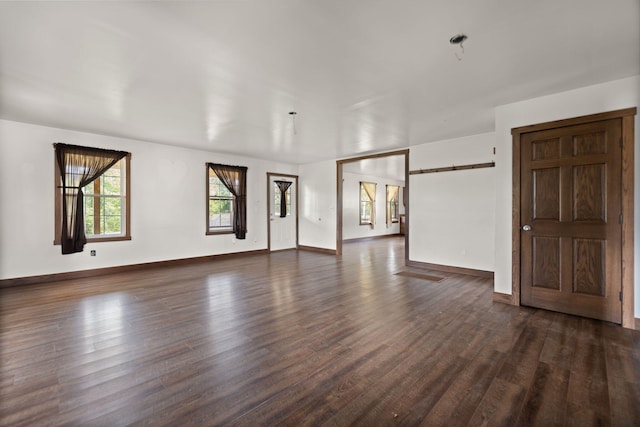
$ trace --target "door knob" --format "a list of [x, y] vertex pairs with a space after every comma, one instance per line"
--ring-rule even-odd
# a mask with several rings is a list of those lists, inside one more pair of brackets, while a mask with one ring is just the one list
[[532, 227], [529, 225], [527, 224], [523, 226], [522, 229], [524, 231], [531, 231]]

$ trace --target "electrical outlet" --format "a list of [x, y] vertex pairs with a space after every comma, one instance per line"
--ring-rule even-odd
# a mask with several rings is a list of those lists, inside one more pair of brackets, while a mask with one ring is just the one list
[[91, 250], [90, 252], [90, 256], [96, 256], [96, 250]]

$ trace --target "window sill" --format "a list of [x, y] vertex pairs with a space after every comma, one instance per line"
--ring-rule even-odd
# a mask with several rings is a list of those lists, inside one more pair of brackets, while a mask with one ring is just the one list
[[226, 230], [208, 230], [206, 233], [206, 235], [212, 235], [229, 234], [233, 234], [234, 232], [233, 230], [229, 230], [225, 229]]
[[[87, 238], [87, 243], [112, 242], [117, 241], [128, 241], [132, 240], [131, 236], [107, 236], [105, 237], [97, 237]], [[59, 246], [57, 245], [62, 245], [61, 244], [60, 240], [55, 239], [57, 240], [54, 240], [54, 245]]]

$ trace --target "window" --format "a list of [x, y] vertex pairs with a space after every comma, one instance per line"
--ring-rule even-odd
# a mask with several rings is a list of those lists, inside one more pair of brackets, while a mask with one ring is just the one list
[[399, 219], [399, 186], [390, 185], [386, 185], [386, 197], [387, 201], [386, 222], [387, 226], [389, 226], [393, 223], [397, 223]]
[[246, 187], [247, 167], [239, 166], [231, 166], [211, 163], [207, 163], [207, 183], [206, 187], [207, 203], [207, 223], [206, 234], [234, 233], [237, 239], [245, 239], [247, 231], [246, 208]]
[[[291, 215], [291, 192], [290, 188], [291, 182], [287, 181], [274, 181], [274, 206], [273, 213], [279, 213], [279, 217], [285, 217]], [[282, 208], [283, 194], [284, 190], [284, 198], [285, 204], [284, 209]]]
[[84, 198], [84, 209], [85, 231], [87, 238], [91, 238], [103, 236], [122, 236], [124, 228], [126, 225], [126, 193], [124, 190], [125, 179], [126, 175], [123, 166], [126, 161], [121, 160], [104, 173], [92, 183], [83, 188]]
[[63, 254], [81, 252], [86, 242], [130, 240], [130, 153], [63, 144], [54, 144], [56, 153], [55, 174], [55, 235], [54, 244], [61, 245]]
[[375, 222], [375, 207], [376, 185], [375, 183], [364, 182], [360, 182], [360, 225], [370, 225], [373, 229]]
[[209, 173], [208, 190], [208, 233], [233, 233], [233, 203], [234, 197], [217, 176], [214, 171], [208, 168]]

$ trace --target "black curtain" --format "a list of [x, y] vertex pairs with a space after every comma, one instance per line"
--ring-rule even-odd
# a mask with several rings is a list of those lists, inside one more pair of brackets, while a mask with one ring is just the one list
[[69, 254], [83, 251], [86, 240], [84, 217], [84, 199], [82, 189], [105, 173], [105, 172], [129, 153], [125, 152], [92, 148], [58, 143], [54, 144], [57, 162], [60, 171], [61, 181], [60, 186], [62, 193], [62, 217], [61, 238], [62, 254]]
[[247, 167], [222, 165], [218, 164], [208, 163], [209, 168], [213, 171], [225, 186], [234, 196], [234, 221], [233, 228], [236, 238], [241, 239], [245, 239], [247, 230], [246, 215], [246, 181]]
[[281, 181], [277, 180], [273, 182], [275, 182], [278, 187], [280, 191], [280, 217], [286, 217], [287, 213], [286, 195], [286, 191], [288, 190], [292, 183], [288, 181]]

